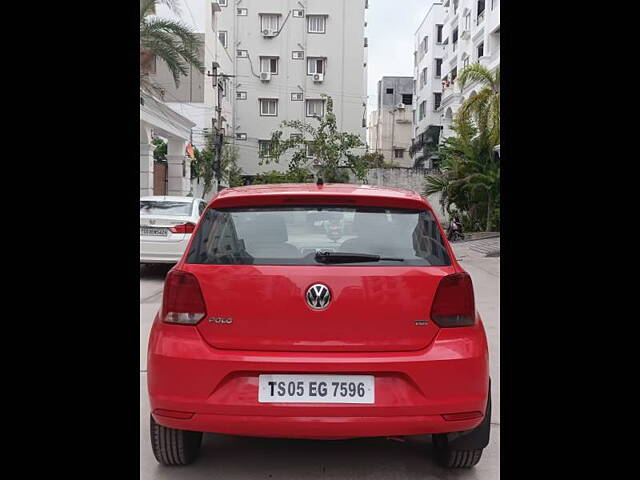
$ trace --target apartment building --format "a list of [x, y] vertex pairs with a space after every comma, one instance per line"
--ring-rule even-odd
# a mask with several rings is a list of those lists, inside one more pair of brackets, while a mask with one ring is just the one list
[[404, 167], [413, 167], [413, 161], [409, 155], [409, 149], [411, 145], [412, 133], [413, 77], [396, 77], [384, 76], [378, 83], [378, 97], [377, 110], [371, 113], [369, 121], [368, 134], [368, 143], [369, 151], [382, 153], [386, 163], [391, 163]]
[[431, 144], [434, 151], [438, 144], [442, 121], [439, 109], [442, 98], [442, 66], [444, 50], [444, 32], [445, 10], [441, 2], [434, 2], [428, 11], [419, 26], [415, 34], [414, 63], [414, 86], [415, 98], [413, 116], [413, 138], [415, 154], [413, 160], [415, 165], [430, 168], [434, 167], [435, 157], [430, 155], [425, 159], [424, 148], [425, 144]]
[[[229, 93], [233, 100], [233, 132], [227, 131], [228, 140], [239, 149], [239, 165], [247, 176], [251, 176], [273, 169], [286, 171], [288, 163], [286, 157], [278, 164], [260, 165], [260, 153], [268, 158], [272, 132], [281, 128], [281, 122], [285, 120], [297, 120], [317, 125], [316, 117], [325, 115], [326, 106], [322, 94], [332, 96], [338, 129], [356, 134], [366, 142], [366, 77], [367, 41], [365, 37], [365, 12], [368, 0], [216, 0], [221, 12], [218, 19], [218, 35], [224, 47], [233, 59], [234, 80]], [[295, 133], [285, 128], [284, 135], [288, 136]]]
[[441, 117], [443, 128], [442, 137], [446, 138], [454, 133], [451, 129], [453, 117], [463, 102], [471, 96], [475, 95], [481, 86], [476, 83], [468, 83], [462, 91], [456, 81], [459, 73], [466, 66], [473, 62], [480, 63], [492, 71], [500, 66], [500, 0], [442, 0], [445, 13], [444, 20], [444, 45], [442, 83], [442, 97], [438, 112]]
[[180, 12], [176, 13], [160, 3], [157, 7], [159, 17], [179, 20], [191, 26], [203, 44], [200, 53], [200, 59], [205, 67], [205, 72], [201, 73], [190, 66], [189, 76], [181, 77], [179, 88], [175, 87], [172, 75], [164, 63], [160, 61], [156, 61], [156, 70], [152, 77], [155, 83], [163, 87], [162, 99], [166, 105], [196, 124], [192, 130], [192, 144], [201, 149], [205, 144], [205, 134], [214, 133], [218, 128], [223, 132], [233, 132], [233, 103], [230, 91], [233, 79], [234, 59], [225, 47], [218, 34], [218, 17], [221, 12], [221, 6], [211, 0], [183, 0], [178, 3]]

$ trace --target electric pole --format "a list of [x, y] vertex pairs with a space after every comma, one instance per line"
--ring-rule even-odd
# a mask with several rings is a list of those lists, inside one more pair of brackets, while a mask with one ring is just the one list
[[[217, 100], [216, 111], [217, 115], [216, 124], [214, 135], [214, 142], [215, 154], [213, 162], [213, 168], [217, 181], [217, 190], [219, 193], [222, 173], [221, 171], [222, 151], [224, 140], [224, 136], [222, 132], [222, 98], [224, 79], [235, 77], [234, 75], [217, 74], [217, 67], [214, 67], [213, 73], [207, 73], [208, 76], [212, 77], [217, 90]], [[222, 82], [218, 81], [221, 77]]]

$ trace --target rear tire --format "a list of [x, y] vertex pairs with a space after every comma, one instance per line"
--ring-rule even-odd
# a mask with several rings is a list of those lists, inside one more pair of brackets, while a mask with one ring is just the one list
[[479, 461], [482, 455], [483, 449], [467, 450], [462, 450], [453, 448], [448, 444], [447, 435], [433, 435], [434, 446], [436, 451], [436, 459], [440, 465], [446, 468], [469, 468], [475, 466]]
[[475, 466], [480, 460], [483, 450], [489, 444], [491, 412], [491, 387], [489, 384], [489, 391], [486, 410], [483, 420], [479, 426], [461, 436], [453, 434], [433, 434], [433, 441], [437, 462], [442, 466], [448, 468], [469, 468]]
[[156, 459], [160, 464], [168, 466], [187, 465], [191, 463], [197, 458], [202, 439], [202, 432], [197, 432], [174, 429], [162, 426], [156, 423], [152, 416], [150, 416], [150, 430], [152, 450]]

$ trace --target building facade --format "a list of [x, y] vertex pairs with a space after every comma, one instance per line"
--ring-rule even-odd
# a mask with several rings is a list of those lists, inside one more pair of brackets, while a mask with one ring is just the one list
[[444, 14], [444, 44], [442, 82], [442, 97], [441, 104], [438, 109], [443, 127], [442, 136], [446, 138], [454, 133], [451, 128], [453, 118], [462, 103], [471, 96], [475, 95], [482, 86], [475, 82], [467, 84], [462, 91], [457, 83], [457, 77], [464, 67], [472, 63], [479, 63], [493, 71], [500, 66], [500, 0], [443, 0]]
[[[260, 152], [268, 158], [271, 133], [280, 128], [283, 120], [297, 120], [314, 125], [318, 122], [315, 117], [324, 115], [327, 106], [322, 94], [332, 96], [338, 129], [357, 134], [365, 144], [366, 112], [366, 59], [365, 18], [366, 0], [217, 0], [221, 11], [217, 20], [218, 33], [223, 46], [233, 60], [234, 78], [229, 90], [233, 105], [232, 129], [226, 132], [228, 141], [236, 146], [239, 152], [239, 164], [245, 175], [251, 176], [270, 170], [287, 170], [287, 158], [281, 159], [280, 163], [261, 164]], [[282, 133], [287, 137], [294, 132], [284, 128]]]
[[439, 109], [442, 98], [442, 85], [441, 80], [445, 38], [444, 33], [445, 10], [441, 2], [434, 2], [430, 8], [415, 33], [414, 64], [414, 87], [415, 97], [413, 117], [413, 123], [414, 161], [415, 165], [429, 168], [433, 168], [435, 158], [430, 154], [425, 155], [424, 145], [430, 143], [433, 151], [437, 147], [442, 121]]
[[225, 47], [218, 33], [218, 22], [221, 8], [217, 3], [210, 0], [182, 0], [178, 3], [180, 10], [178, 14], [160, 3], [157, 8], [158, 15], [163, 18], [170, 18], [181, 21], [191, 26], [201, 40], [203, 45], [200, 51], [200, 59], [205, 68], [205, 72], [201, 73], [189, 66], [189, 75], [181, 78], [179, 86], [176, 88], [171, 74], [164, 62], [158, 61], [156, 65], [156, 72], [152, 80], [163, 88], [162, 99], [166, 105], [195, 123], [191, 139], [194, 146], [201, 148], [205, 146], [205, 136], [213, 132], [218, 128], [225, 132], [233, 132], [233, 103], [230, 91], [233, 80], [233, 58]]
[[383, 154], [386, 163], [404, 167], [413, 167], [413, 161], [409, 155], [412, 137], [413, 82], [413, 77], [389, 77], [385, 76], [378, 83], [378, 97], [377, 110], [371, 113], [369, 120], [368, 135], [368, 143], [369, 151]]

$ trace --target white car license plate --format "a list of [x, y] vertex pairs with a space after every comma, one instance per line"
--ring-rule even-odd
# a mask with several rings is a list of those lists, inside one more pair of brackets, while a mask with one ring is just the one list
[[373, 404], [375, 399], [374, 390], [375, 383], [373, 375], [318, 375], [314, 374], [302, 375], [280, 374], [259, 375], [259, 389], [258, 402], [263, 403], [346, 403]]
[[165, 238], [168, 234], [168, 230], [165, 228], [150, 228], [140, 227], [140, 235], [143, 236], [165, 236]]

